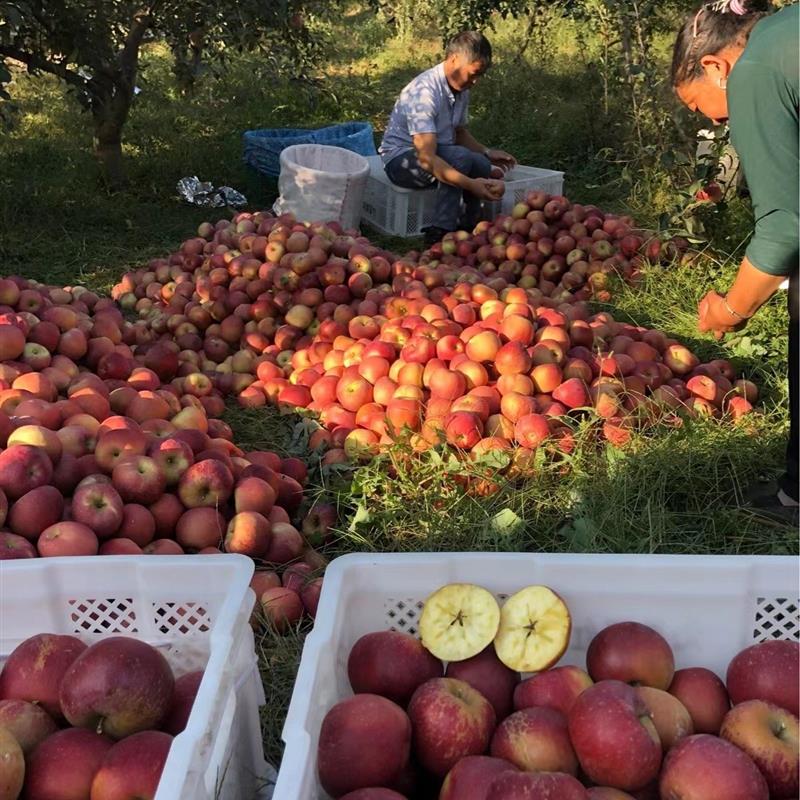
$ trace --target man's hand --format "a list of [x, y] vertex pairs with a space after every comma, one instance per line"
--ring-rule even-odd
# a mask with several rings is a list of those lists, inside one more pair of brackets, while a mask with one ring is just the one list
[[474, 195], [482, 199], [491, 201], [498, 200], [505, 194], [505, 184], [503, 180], [499, 180], [484, 178], [477, 178], [472, 180], [469, 191]]
[[512, 169], [517, 163], [516, 159], [511, 155], [503, 150], [495, 149], [491, 149], [487, 151], [487, 156], [491, 163], [502, 168], [506, 171]]
[[746, 324], [748, 320], [741, 320], [727, 310], [724, 297], [715, 291], [709, 291], [698, 304], [698, 329], [702, 332], [713, 332], [716, 339], [721, 339], [725, 334], [742, 329]]

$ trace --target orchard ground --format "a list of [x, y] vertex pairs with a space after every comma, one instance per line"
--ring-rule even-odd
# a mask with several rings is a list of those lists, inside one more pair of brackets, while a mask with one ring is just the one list
[[[432, 453], [412, 462], [401, 448], [355, 470], [321, 467], [311, 458], [311, 493], [332, 496], [340, 510], [338, 536], [325, 553], [330, 557], [353, 550], [510, 550], [583, 552], [796, 554], [796, 530], [765, 522], [742, 507], [745, 488], [780, 472], [788, 429], [785, 375], [787, 318], [782, 294], [769, 303], [743, 332], [720, 343], [696, 331], [696, 302], [711, 287], [724, 288], [734, 273], [751, 225], [746, 203], [736, 200], [713, 230], [712, 249], [693, 266], [666, 271], [651, 269], [637, 289], [619, 287], [609, 308], [617, 318], [661, 329], [685, 342], [703, 358], [726, 358], [761, 387], [760, 413], [735, 426], [702, 420], [634, 439], [626, 449], [600, 448], [581, 438], [565, 469], [550, 467], [522, 487], [503, 486], [492, 497], [473, 497], [440, 477], [443, 471], [464, 469]], [[14, 128], [0, 139], [0, 273], [15, 273], [56, 284], [82, 283], [106, 291], [124, 271], [171, 251], [205, 219], [217, 220], [224, 212], [191, 208], [174, 198], [177, 179], [190, 174], [243, 190], [254, 209], [270, 206], [276, 186], [248, 171], [241, 163], [241, 133], [248, 128], [315, 126], [348, 119], [368, 119], [380, 131], [398, 91], [414, 74], [436, 61], [439, 43], [432, 37], [416, 39], [413, 46], [387, 38], [388, 27], [372, 14], [353, 12], [342, 24], [337, 43], [318, 83], [311, 85], [274, 78], [265, 59], [238, 56], [220, 78], [204, 77], [192, 97], [180, 97], [172, 81], [167, 53], [155, 44], [147, 49], [139, 82], [142, 89], [124, 133], [130, 189], [111, 196], [100, 187], [90, 152], [90, 128], [73, 98], [51, 79], [20, 76], [12, 92], [19, 106]], [[571, 23], [556, 22], [520, 58], [517, 46], [523, 23], [501, 23], [496, 37], [497, 63], [473, 94], [472, 130], [480, 139], [513, 152], [522, 163], [566, 171], [565, 193], [574, 201], [599, 203], [604, 209], [632, 213], [640, 224], [652, 224], [671, 206], [674, 175], [658, 169], [641, 170], [600, 153], [631, 134], [615, 108], [604, 109], [600, 81], [582, 64]], [[266, 756], [277, 765], [282, 751], [280, 733], [306, 629], [281, 638], [265, 633], [258, 641], [267, 699], [263, 717]], [[226, 418], [234, 427], [237, 442], [307, 458], [308, 425], [296, 416], [231, 408]], [[401, 253], [420, 245], [420, 241], [389, 239], [365, 230], [377, 243]], [[664, 91], [664, 113], [680, 114], [674, 100]], [[676, 135], [676, 149], [691, 142]]]

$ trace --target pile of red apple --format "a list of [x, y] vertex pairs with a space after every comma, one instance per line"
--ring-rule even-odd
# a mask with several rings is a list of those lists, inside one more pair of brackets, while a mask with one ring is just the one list
[[176, 679], [165, 657], [156, 649], [143, 641], [121, 636], [109, 637], [89, 646], [71, 635], [38, 634], [22, 642], [9, 656], [0, 673], [0, 796], [5, 800], [77, 800], [118, 800], [122, 798], [153, 799], [174, 737], [185, 730], [204, 672], [185, 673]]
[[[415, 447], [426, 448], [442, 441], [477, 454], [520, 446], [519, 463], [546, 439], [569, 440], [568, 418], [593, 412], [607, 440], [625, 443], [631, 429], [680, 412], [737, 418], [750, 410], [758, 394], [754, 384], [737, 379], [731, 364], [721, 359], [704, 365], [690, 350], [661, 332], [617, 322], [608, 313], [591, 314], [583, 301], [591, 292], [575, 283], [583, 271], [598, 288], [611, 270], [634, 275], [649, 243], [631, 227], [632, 221], [535, 192], [509, 216], [479, 224], [474, 233], [455, 233], [421, 256], [413, 252], [401, 259], [338, 227], [258, 213], [201, 225], [198, 237], [185, 241], [180, 251], [125, 276], [113, 293], [123, 307], [139, 311], [138, 326], [175, 341], [182, 370], [201, 370], [217, 388], [236, 393], [243, 407], [259, 407], [271, 402], [286, 410], [306, 409], [318, 414], [323, 427], [311, 438], [311, 448], [325, 448], [324, 464], [370, 454], [411, 430]], [[673, 241], [663, 251], [675, 253], [682, 244]]]
[[[318, 582], [311, 572], [325, 565], [292, 522], [302, 501], [307, 468], [298, 458], [281, 458], [270, 450], [245, 452], [233, 443], [229, 425], [213, 417], [224, 410], [223, 396], [206, 375], [186, 368], [171, 337], [145, 342], [136, 325], [126, 321], [112, 300], [100, 298], [84, 289], [58, 289], [15, 278], [0, 280], [0, 558], [118, 554], [239, 553], [276, 567], [297, 563], [291, 584], [278, 599], [268, 596], [262, 606], [270, 619], [288, 596], [293, 608], [314, 608]], [[330, 509], [322, 506], [302, 522], [310, 537], [322, 544], [331, 525]]]
[[567, 647], [572, 620], [562, 600], [546, 587], [530, 587], [509, 598], [498, 616], [493, 596], [470, 585], [454, 584], [431, 595], [420, 619], [421, 641], [406, 633], [385, 630], [361, 636], [350, 651], [346, 669], [354, 695], [336, 704], [325, 716], [319, 735], [317, 764], [320, 783], [329, 796], [350, 800], [639, 800], [789, 800], [798, 796], [798, 669], [800, 647], [796, 641], [771, 640], [744, 649], [730, 661], [725, 682], [703, 666], [677, 669], [671, 645], [655, 629], [637, 622], [616, 623], [598, 632], [589, 645], [585, 670], [576, 665], [554, 666]]

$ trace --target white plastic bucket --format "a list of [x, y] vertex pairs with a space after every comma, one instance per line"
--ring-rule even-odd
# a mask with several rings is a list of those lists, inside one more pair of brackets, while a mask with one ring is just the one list
[[339, 147], [312, 144], [290, 146], [282, 151], [280, 157], [279, 197], [272, 208], [278, 214], [291, 213], [301, 222], [328, 221], [337, 221], [345, 228], [356, 228], [360, 220], [363, 196], [370, 168], [365, 157]]

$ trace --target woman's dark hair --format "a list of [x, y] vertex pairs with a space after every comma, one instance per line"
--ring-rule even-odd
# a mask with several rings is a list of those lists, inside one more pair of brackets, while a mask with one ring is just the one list
[[469, 63], [480, 62], [487, 68], [492, 65], [492, 50], [490, 42], [482, 33], [474, 31], [464, 31], [451, 39], [446, 48], [446, 57], [456, 54], [464, 56]]
[[671, 74], [672, 85], [676, 87], [703, 74], [701, 60], [704, 56], [717, 54], [726, 47], [740, 42], [744, 45], [755, 23], [768, 14], [769, 0], [719, 0], [704, 4], [687, 18], [677, 36], [674, 47]]

